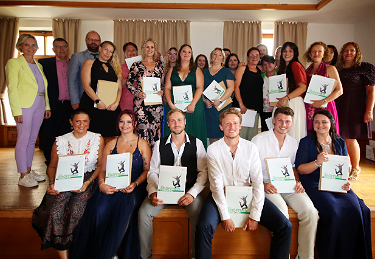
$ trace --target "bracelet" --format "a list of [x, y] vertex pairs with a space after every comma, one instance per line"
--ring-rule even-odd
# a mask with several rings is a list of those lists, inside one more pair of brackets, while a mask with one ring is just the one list
[[89, 180], [90, 184], [95, 180], [90, 176]]
[[321, 165], [317, 164], [317, 160], [314, 161], [314, 162], [317, 167], [321, 167]]
[[99, 190], [100, 188], [100, 186], [106, 183], [103, 183], [105, 182], [101, 183], [99, 186]]
[[134, 184], [135, 183], [138, 188], [138, 184], [135, 180]]
[[51, 180], [53, 181], [49, 181], [49, 185], [51, 185], [55, 183], [55, 180]]
[[288, 100], [289, 102], [290, 100], [290, 99], [288, 95], [286, 95], [286, 96]]
[[239, 103], [239, 106], [243, 105], [243, 103]]
[[100, 179], [102, 180], [99, 180], [99, 184], [101, 181], [104, 181], [104, 179]]
[[323, 103], [326, 104], [327, 103], [326, 99], [323, 99]]
[[220, 98], [219, 101], [221, 104], [223, 102]]

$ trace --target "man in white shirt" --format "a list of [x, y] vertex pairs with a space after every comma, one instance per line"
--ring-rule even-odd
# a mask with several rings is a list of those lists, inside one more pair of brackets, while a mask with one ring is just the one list
[[219, 115], [220, 128], [224, 133], [224, 137], [209, 146], [207, 153], [207, 160], [211, 193], [207, 198], [203, 205], [196, 229], [196, 259], [203, 259], [211, 258], [212, 238], [218, 224], [221, 223], [224, 230], [232, 233], [235, 229], [234, 223], [230, 217], [224, 193], [224, 186], [250, 186], [250, 181], [253, 188], [253, 194], [250, 214], [244, 225], [243, 230], [252, 231], [257, 229], [258, 223], [270, 230], [273, 234], [270, 252], [270, 258], [289, 258], [292, 230], [292, 226], [290, 222], [277, 208], [274, 204], [264, 198], [263, 183], [261, 164], [256, 146], [249, 141], [239, 137], [241, 126], [242, 116], [240, 112], [233, 108], [229, 108]]
[[185, 133], [186, 120], [185, 115], [180, 109], [173, 109], [167, 113], [167, 123], [171, 131], [170, 135], [159, 140], [155, 144], [150, 164], [150, 169], [147, 176], [147, 188], [149, 197], [146, 197], [138, 213], [139, 219], [139, 230], [141, 245], [141, 256], [143, 259], [148, 258], [152, 258], [152, 244], [153, 228], [152, 221], [154, 216], [158, 215], [161, 210], [167, 206], [157, 195], [160, 165], [181, 166], [187, 167], [186, 186], [185, 185], [186, 194], [178, 200], [178, 205], [184, 206], [188, 213], [190, 219], [191, 231], [192, 257], [194, 257], [195, 251], [194, 245], [195, 243], [195, 228], [203, 202], [203, 198], [199, 195], [204, 188], [207, 181], [207, 172], [206, 153], [202, 141]]
[[[305, 192], [299, 180], [299, 176], [294, 166], [295, 159], [298, 146], [298, 141], [287, 134], [292, 126], [294, 113], [290, 107], [280, 107], [275, 110], [273, 120], [274, 128], [269, 131], [263, 132], [254, 137], [251, 141], [257, 146], [262, 166], [264, 189], [266, 198], [276, 205], [283, 214], [288, 218], [288, 204], [298, 215], [299, 220], [298, 239], [298, 254], [296, 258], [307, 259], [314, 259], [314, 253], [315, 238], [317, 229], [317, 225], [319, 217], [317, 211], [309, 197]], [[297, 183], [294, 189], [295, 193], [279, 193], [276, 187], [270, 182], [265, 162], [265, 158], [275, 158], [278, 157], [290, 157]]]

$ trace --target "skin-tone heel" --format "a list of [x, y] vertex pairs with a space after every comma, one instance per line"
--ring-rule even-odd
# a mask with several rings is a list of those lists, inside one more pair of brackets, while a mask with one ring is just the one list
[[361, 171], [360, 169], [352, 168], [352, 169], [349, 175], [349, 180], [357, 180], [359, 175]]

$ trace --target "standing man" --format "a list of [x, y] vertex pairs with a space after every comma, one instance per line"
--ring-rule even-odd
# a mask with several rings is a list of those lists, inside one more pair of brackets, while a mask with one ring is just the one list
[[[292, 126], [294, 113], [290, 107], [283, 106], [276, 109], [274, 115], [273, 120], [274, 128], [269, 131], [263, 132], [255, 136], [251, 141], [257, 146], [262, 166], [264, 189], [266, 198], [276, 205], [283, 214], [288, 218], [288, 204], [298, 215], [299, 222], [298, 237], [298, 254], [296, 259], [314, 259], [314, 247], [318, 221], [319, 217], [318, 212], [307, 194], [305, 193], [294, 165], [296, 154], [298, 147], [298, 141], [287, 134]], [[265, 161], [266, 158], [275, 158], [278, 157], [290, 157], [297, 183], [293, 193], [278, 193], [277, 189], [270, 181], [267, 172]]]
[[[129, 69], [126, 62], [125, 63], [121, 65], [122, 69], [122, 94], [119, 105], [120, 105], [121, 109], [121, 110], [130, 109], [128, 110], [133, 110], [133, 101], [134, 97], [133, 95], [128, 89], [126, 85], [127, 78], [129, 73]], [[137, 56], [138, 56], [138, 49], [136, 45], [132, 42], [128, 42], [124, 44], [123, 49], [125, 59], [131, 58]]]
[[253, 189], [253, 194], [250, 214], [244, 225], [243, 230], [250, 231], [256, 230], [259, 224], [263, 225], [273, 233], [270, 250], [270, 258], [287, 259], [289, 258], [292, 230], [292, 225], [288, 219], [280, 212], [274, 204], [264, 197], [263, 180], [260, 160], [256, 146], [251, 142], [239, 137], [239, 133], [241, 128], [242, 116], [240, 112], [234, 108], [229, 108], [219, 115], [220, 128], [224, 133], [224, 137], [209, 146], [207, 153], [207, 160], [211, 193], [205, 201], [203, 205], [196, 229], [196, 259], [207, 259], [211, 258], [212, 251], [212, 241], [213, 235], [216, 230], [217, 225], [221, 223], [222, 227], [225, 231], [232, 232], [235, 230], [235, 225], [230, 216], [224, 192], [224, 186], [250, 186], [250, 182]]
[[147, 188], [149, 196], [144, 201], [138, 213], [139, 219], [139, 230], [141, 245], [141, 259], [152, 258], [153, 232], [153, 226], [152, 221], [154, 216], [158, 215], [161, 210], [167, 206], [162, 200], [157, 198], [157, 195], [160, 165], [181, 166], [187, 167], [186, 186], [185, 185], [186, 194], [178, 200], [178, 205], [184, 206], [188, 213], [191, 225], [191, 230], [192, 258], [194, 258], [195, 250], [195, 229], [203, 201], [200, 193], [204, 188], [207, 181], [207, 176], [206, 153], [202, 141], [192, 136], [188, 135], [185, 131], [186, 120], [185, 115], [180, 109], [173, 109], [167, 113], [167, 123], [171, 131], [170, 135], [159, 140], [155, 144], [147, 178], [148, 184]]
[[77, 109], [79, 107], [79, 103], [84, 90], [83, 89], [81, 78], [81, 70], [83, 65], [86, 60], [91, 59], [95, 59], [99, 56], [98, 52], [101, 41], [100, 35], [95, 31], [91, 31], [86, 34], [85, 42], [86, 40], [87, 50], [77, 53], [73, 54], [70, 61], [67, 73], [68, 77], [68, 84], [71, 103], [73, 109]]
[[47, 92], [51, 109], [51, 117], [44, 120], [39, 132], [40, 146], [43, 151], [46, 160], [45, 162], [47, 166], [49, 165], [51, 156], [51, 151], [56, 137], [67, 133], [71, 131], [71, 126], [69, 122], [71, 112], [73, 110], [71, 105], [69, 91], [68, 87], [67, 72], [69, 61], [68, 55], [69, 49], [67, 41], [62, 38], [56, 38], [53, 42], [53, 51], [56, 57], [41, 59], [38, 62], [43, 66], [43, 70], [48, 82], [48, 87]]

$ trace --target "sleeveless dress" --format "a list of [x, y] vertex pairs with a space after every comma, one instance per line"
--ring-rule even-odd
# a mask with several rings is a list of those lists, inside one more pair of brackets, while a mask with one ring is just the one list
[[[63, 192], [56, 195], [45, 194], [39, 207], [35, 209], [32, 218], [32, 226], [38, 233], [42, 241], [41, 249], [45, 249], [52, 247], [58, 250], [65, 250], [70, 248], [73, 236], [73, 232], [84, 212], [88, 200], [94, 192], [97, 186], [96, 180], [89, 185], [85, 191], [81, 193], [69, 192]], [[77, 140], [72, 133], [68, 133], [62, 136], [56, 137], [57, 153], [60, 156], [64, 155], [85, 154], [85, 167], [84, 181], [88, 180], [95, 170], [97, 162], [100, 139], [100, 135], [89, 131], [85, 136]]]
[[[311, 104], [305, 103], [306, 114], [307, 132], [309, 135], [313, 129], [313, 119], [314, 113], [321, 110], [321, 108], [315, 108], [310, 105]], [[331, 112], [335, 120], [336, 131], [339, 135], [339, 121], [335, 102], [334, 100], [327, 104], [326, 110], [327, 110]], [[319, 75], [322, 76], [327, 77], [327, 66], [328, 65], [323, 62], [322, 61], [315, 73], [315, 75]], [[309, 85], [311, 78], [310, 74], [313, 68], [313, 64], [311, 64], [306, 70], [307, 82], [307, 86]]]
[[[207, 145], [206, 124], [206, 120], [203, 100], [201, 96], [196, 105], [193, 113], [185, 113], [186, 118], [186, 122], [185, 131], [188, 134], [200, 139], [203, 143], [206, 149]], [[170, 80], [173, 88], [173, 86], [192, 85], [193, 98], [196, 91], [196, 73], [197, 67], [195, 66], [189, 73], [183, 82], [179, 75], [176, 67], [173, 68]], [[171, 133], [169, 128], [167, 125], [164, 129], [164, 136], [167, 136]], [[166, 114], [171, 110], [168, 104], [166, 106]], [[171, 99], [174, 104], [173, 92], [171, 89]]]
[[[106, 195], [99, 190], [93, 195], [89, 202], [85, 213], [74, 234], [74, 239], [70, 251], [69, 259], [95, 259], [111, 259], [118, 251], [118, 257], [122, 259], [125, 258], [133, 259], [140, 258], [140, 245], [138, 227], [138, 210], [147, 195], [146, 186], [146, 180], [133, 190], [133, 192], [125, 194], [120, 191], [110, 195]], [[138, 147], [139, 137], [138, 139], [137, 146], [133, 154], [131, 180], [133, 183], [143, 172], [143, 159]], [[111, 154], [117, 154], [117, 139], [116, 144]]]
[[[94, 108], [94, 101], [84, 92], [81, 98], [80, 103], [80, 108], [85, 110], [89, 113], [91, 118], [90, 125], [90, 130], [94, 132], [99, 133], [104, 137], [112, 137], [118, 135], [117, 130], [117, 119], [122, 110], [119, 105], [115, 111], [101, 110]], [[96, 59], [93, 64], [91, 68], [91, 82], [90, 86], [96, 93], [98, 80], [104, 80], [113, 82], [117, 82], [118, 78], [114, 70], [110, 64], [101, 62], [99, 59]], [[103, 67], [103, 63], [108, 69], [107, 73]]]

